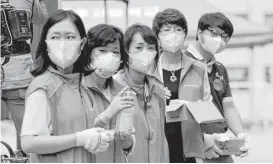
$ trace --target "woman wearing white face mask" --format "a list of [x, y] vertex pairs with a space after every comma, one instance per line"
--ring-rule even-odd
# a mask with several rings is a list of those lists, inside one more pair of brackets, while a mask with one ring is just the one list
[[153, 31], [148, 26], [135, 24], [129, 27], [125, 34], [124, 39], [125, 50], [124, 69], [118, 73], [115, 77], [118, 81], [124, 85], [128, 85], [136, 94], [137, 99], [134, 106], [134, 121], [136, 141], [135, 147], [132, 153], [128, 158], [130, 162], [137, 163], [152, 163], [169, 162], [168, 157], [168, 149], [164, 131], [164, 115], [165, 111], [164, 90], [164, 86], [158, 80], [147, 74], [149, 69], [155, 70], [159, 56], [159, 52], [157, 38]]
[[[114, 80], [112, 77], [122, 66], [122, 61], [124, 60], [123, 35], [121, 31], [116, 27], [104, 24], [100, 24], [88, 30], [87, 37], [87, 44], [86, 48], [87, 52], [87, 56], [84, 58], [85, 76], [83, 80], [83, 85], [90, 91], [88, 95], [92, 103], [92, 107], [96, 110], [96, 117], [94, 123], [94, 127], [102, 127], [106, 129], [112, 130], [113, 134], [115, 137], [115, 141], [111, 142], [107, 151], [97, 154], [94, 162], [101, 163], [118, 163], [125, 162], [127, 154], [133, 149], [134, 139], [134, 128], [132, 122], [133, 117], [134, 93], [129, 91], [128, 92], [128, 87], [125, 87]], [[121, 118], [121, 115], [125, 113], [123, 112], [126, 111], [126, 115], [125, 119]], [[125, 129], [121, 127], [124, 123], [126, 125]], [[130, 95], [124, 95], [128, 93]]]
[[31, 157], [30, 161], [38, 163], [40, 162], [55, 163], [64, 162], [69, 163], [76, 162], [80, 163], [85, 162], [92, 162], [91, 153], [101, 152], [107, 150], [109, 142], [113, 139], [106, 134], [103, 128], [92, 128], [94, 119], [95, 113], [92, 109], [91, 104], [87, 96], [87, 90], [80, 86], [80, 77], [83, 53], [81, 53], [86, 41], [86, 35], [83, 23], [79, 16], [72, 11], [58, 10], [48, 19], [43, 28], [40, 41], [37, 52], [37, 58], [34, 64], [34, 68], [31, 72], [35, 77], [28, 89], [26, 96], [26, 109], [24, 117], [21, 135], [22, 147], [25, 152], [31, 153]]
[[[162, 54], [159, 60], [156, 73], [159, 80], [164, 83], [166, 88], [165, 94], [167, 99], [167, 105], [169, 105], [170, 100], [177, 99], [195, 102], [201, 100], [211, 100], [210, 89], [205, 67], [205, 65], [185, 55], [181, 49], [183, 47], [187, 32], [187, 22], [183, 14], [179, 11], [175, 9], [166, 9], [156, 15], [153, 21], [153, 29], [160, 41], [160, 44], [163, 50]], [[181, 120], [177, 122], [166, 123], [165, 132], [168, 141], [170, 158], [170, 162], [177, 162], [181, 163], [186, 162], [196, 162], [195, 158], [204, 158], [204, 147], [203, 136], [200, 125], [196, 122], [192, 120], [181, 121]]]

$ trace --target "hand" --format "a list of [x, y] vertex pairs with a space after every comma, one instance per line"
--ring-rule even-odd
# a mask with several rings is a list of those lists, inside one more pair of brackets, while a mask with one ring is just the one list
[[110, 142], [112, 142], [114, 140], [114, 136], [112, 132], [113, 131], [106, 130], [104, 131], [99, 132], [98, 138], [97, 141], [90, 138], [88, 140], [85, 146], [84, 147], [85, 149], [94, 154], [98, 153], [99, 152], [103, 152], [107, 150], [109, 146]]
[[117, 95], [115, 97], [111, 102], [109, 106], [106, 110], [105, 112], [108, 112], [112, 117], [117, 114], [123, 109], [131, 107], [134, 105], [134, 99], [133, 95], [136, 95], [136, 93], [129, 90], [128, 91], [129, 87], [127, 86]]
[[76, 133], [77, 139], [77, 146], [81, 146], [84, 147], [89, 139], [90, 139], [94, 142], [97, 142], [98, 141], [99, 133], [105, 130], [102, 128], [92, 128], [79, 132]]
[[166, 99], [170, 99], [171, 95], [171, 91], [166, 87], [164, 87], [164, 98]]
[[217, 135], [204, 134], [205, 150], [205, 158], [209, 159], [218, 158], [219, 158], [220, 155], [222, 155], [222, 151], [215, 145], [215, 141], [219, 138], [218, 137]]
[[242, 158], [247, 156], [248, 154], [249, 149], [248, 144], [248, 139], [249, 139], [247, 135], [244, 133], [240, 133], [237, 135], [237, 139], [240, 139], [245, 141], [245, 142], [244, 146], [240, 148], [241, 152], [241, 154], [240, 155], [236, 155], [236, 156], [240, 156]]

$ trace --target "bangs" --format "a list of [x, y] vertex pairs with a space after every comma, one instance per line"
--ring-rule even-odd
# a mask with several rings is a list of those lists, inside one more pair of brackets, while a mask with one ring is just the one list
[[95, 40], [95, 45], [98, 46], [105, 46], [110, 43], [114, 43], [116, 41], [121, 39], [121, 36], [113, 30], [110, 31], [104, 30], [100, 32], [98, 36]]
[[138, 27], [137, 27], [134, 33], [134, 34], [139, 33], [142, 37], [145, 42], [149, 44], [155, 44], [156, 46], [157, 42], [157, 38], [153, 31], [148, 28], [146, 28], [142, 26]]

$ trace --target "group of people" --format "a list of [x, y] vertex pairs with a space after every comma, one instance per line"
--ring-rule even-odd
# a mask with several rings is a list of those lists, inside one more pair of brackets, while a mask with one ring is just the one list
[[[241, 120], [232, 98], [228, 75], [224, 66], [215, 59], [214, 55], [224, 50], [233, 33], [233, 26], [229, 19], [221, 13], [207, 13], [200, 18], [196, 36], [196, 43], [184, 50], [184, 43], [188, 31], [187, 20], [181, 12], [175, 9], [166, 9], [156, 14], [151, 28], [141, 24], [135, 24], [129, 27], [124, 34], [120, 29], [112, 25], [100, 24], [93, 27], [86, 32], [82, 20], [75, 12], [68, 10], [58, 10], [48, 18], [43, 27], [34, 62], [31, 69], [31, 73], [34, 77], [26, 92], [25, 99], [25, 110], [21, 132], [21, 145], [24, 151], [31, 154], [31, 162], [57, 162], [76, 163], [89, 162], [118, 163], [126, 162], [141, 163], [165, 163], [226, 162], [233, 162], [232, 157], [223, 155], [221, 151], [214, 143], [218, 133], [225, 133], [229, 128], [238, 138], [246, 140], [247, 136], [244, 132]], [[193, 120], [183, 120], [178, 122], [166, 123], [165, 118], [166, 106], [174, 99], [186, 100], [191, 102], [206, 101], [212, 101], [228, 122], [222, 123], [199, 124]], [[242, 148], [240, 156], [244, 158], [248, 153], [247, 141]], [[120, 131], [119, 126], [130, 126], [134, 127], [127, 131]]]

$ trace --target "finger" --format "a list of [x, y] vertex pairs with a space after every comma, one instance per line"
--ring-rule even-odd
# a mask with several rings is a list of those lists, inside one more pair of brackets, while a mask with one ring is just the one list
[[248, 152], [246, 152], [242, 154], [241, 153], [240, 157], [243, 158], [247, 156], [248, 154]]
[[96, 127], [97, 128], [92, 128], [94, 131], [99, 132], [105, 131], [105, 129], [104, 128]]
[[244, 152], [249, 150], [248, 146], [244, 145], [246, 146], [240, 148], [240, 151]]
[[210, 153], [212, 154], [213, 158], [219, 158], [219, 155], [214, 152]]
[[214, 152], [220, 155], [223, 155], [223, 152], [218, 148], [219, 147], [215, 145], [214, 148]]
[[117, 96], [121, 96], [123, 93], [129, 89], [129, 86], [125, 86], [118, 94]]
[[131, 96], [127, 95], [125, 96], [120, 98], [120, 101], [134, 101], [134, 98]]
[[212, 160], [212, 157], [210, 153], [206, 153], [205, 158], [210, 160], [211, 158]]
[[170, 97], [165, 95], [164, 98], [166, 99], [170, 99]]

